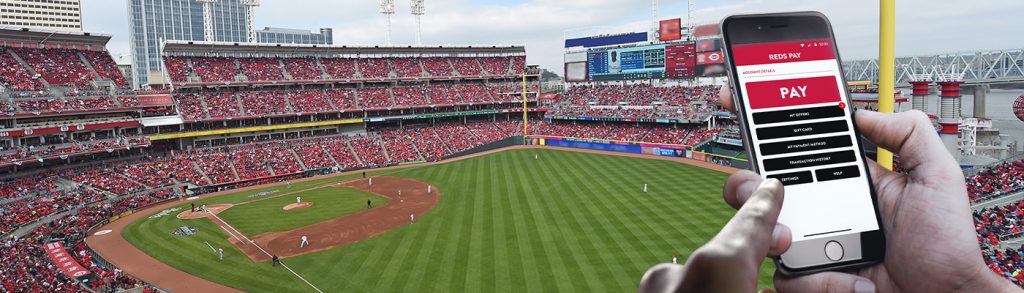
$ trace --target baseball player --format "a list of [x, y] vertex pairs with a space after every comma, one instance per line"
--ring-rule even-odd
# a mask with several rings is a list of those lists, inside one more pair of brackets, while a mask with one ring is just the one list
[[673, 264], [678, 264], [677, 259], [677, 255], [673, 254], [672, 261]]
[[224, 252], [222, 248], [218, 248], [219, 260], [222, 261], [223, 261], [224, 257]]
[[301, 198], [302, 197], [298, 196], [296, 198], [296, 204], [300, 204], [301, 202]]
[[373, 177], [370, 177], [368, 180], [368, 185], [372, 186], [372, 181]]
[[367, 202], [367, 209], [373, 208], [372, 207], [372, 203], [371, 199], [368, 199]]
[[302, 248], [307, 245], [309, 245], [308, 238], [308, 237], [304, 235], [302, 236], [301, 237], [300, 248]]
[[398, 190], [398, 196], [401, 197], [402, 193], [402, 191], [400, 190]]
[[411, 224], [414, 223], [415, 219], [415, 215], [414, 214], [410, 214], [410, 222]]
[[279, 264], [280, 261], [277, 255], [275, 253], [272, 257], [272, 266], [276, 266], [275, 267]]
[[649, 184], [645, 183], [643, 188], [643, 192], [646, 193], [648, 192], [648, 185]]
[[427, 192], [430, 193], [432, 192], [432, 185], [428, 185]]

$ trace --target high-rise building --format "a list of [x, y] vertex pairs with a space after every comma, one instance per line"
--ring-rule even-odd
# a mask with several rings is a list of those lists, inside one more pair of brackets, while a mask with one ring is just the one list
[[333, 44], [333, 29], [329, 28], [321, 28], [319, 33], [313, 32], [306, 30], [267, 27], [262, 30], [256, 31], [258, 42], [263, 43], [298, 44]]
[[[132, 51], [133, 65], [132, 84], [137, 88], [153, 83], [162, 83], [163, 79], [160, 46], [161, 42], [170, 40], [187, 41], [205, 41], [204, 28], [204, 2], [211, 2], [210, 11], [213, 27], [213, 42], [246, 42], [248, 27], [245, 14], [246, 8], [239, 0], [129, 0], [129, 23], [131, 27], [130, 40]], [[259, 43], [272, 43], [278, 40], [289, 40], [283, 43], [308, 44], [317, 44], [332, 43], [331, 29], [327, 29], [327, 36], [323, 36], [326, 29], [321, 29], [318, 35], [307, 30], [275, 29], [256, 30]], [[270, 32], [265, 42], [262, 37], [266, 30]], [[287, 31], [289, 34], [276, 34], [278, 30]]]
[[82, 31], [82, 24], [79, 0], [0, 0], [0, 25], [6, 25], [56, 30], [75, 31]]

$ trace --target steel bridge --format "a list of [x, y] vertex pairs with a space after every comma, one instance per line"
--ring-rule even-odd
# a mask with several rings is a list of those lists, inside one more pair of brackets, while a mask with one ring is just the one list
[[[1024, 83], [1024, 49], [1010, 49], [1008, 50], [996, 50], [929, 55], [896, 58], [896, 87], [909, 87], [909, 83], [915, 76], [928, 75], [934, 76], [942, 74], [962, 74], [964, 82], [969, 85], [986, 84]], [[867, 81], [878, 82], [878, 59], [858, 60], [842, 62], [847, 81]]]

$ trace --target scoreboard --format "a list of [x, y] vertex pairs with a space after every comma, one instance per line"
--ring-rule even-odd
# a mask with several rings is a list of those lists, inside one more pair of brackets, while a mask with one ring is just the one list
[[[596, 81], [677, 78], [691, 78], [695, 77], [696, 56], [694, 43], [686, 43], [684, 44], [656, 45], [604, 50], [590, 51], [586, 53], [585, 71], [586, 73], [585, 80]], [[578, 70], [582, 69], [584, 63], [576, 64], [576, 58], [571, 62], [566, 58], [566, 67]], [[579, 81], [579, 76], [574, 76], [571, 81]]]

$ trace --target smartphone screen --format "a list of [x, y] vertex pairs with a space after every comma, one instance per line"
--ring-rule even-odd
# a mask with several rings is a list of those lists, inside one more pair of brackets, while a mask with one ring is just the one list
[[732, 45], [731, 52], [735, 68], [734, 75], [738, 82], [747, 125], [757, 166], [763, 177], [779, 179], [785, 185], [786, 197], [779, 221], [793, 230], [793, 242], [879, 230], [864, 162], [854, 130], [851, 107], [846, 104], [847, 95], [831, 39], [807, 39], [800, 40]]

